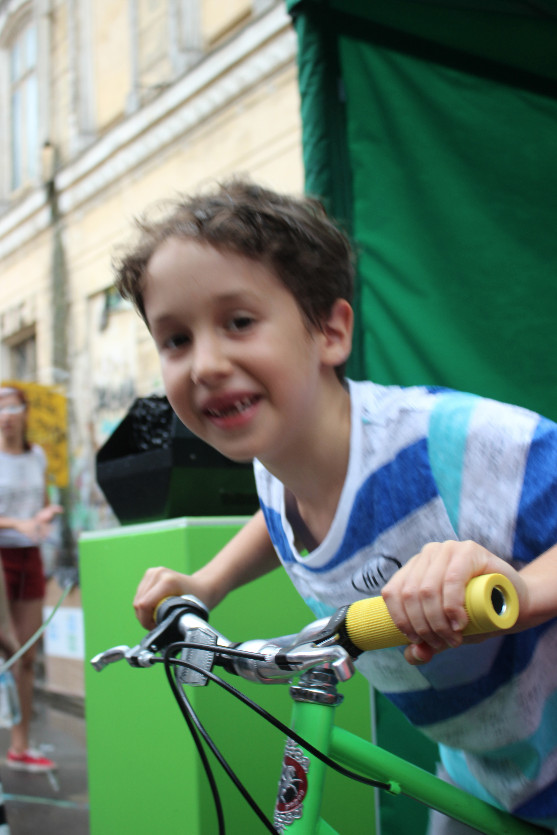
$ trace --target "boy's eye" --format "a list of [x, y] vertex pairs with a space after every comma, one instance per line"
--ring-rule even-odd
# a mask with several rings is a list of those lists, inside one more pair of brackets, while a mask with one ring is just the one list
[[231, 331], [240, 332], [245, 330], [249, 328], [253, 325], [255, 321], [254, 317], [247, 314], [241, 314], [231, 318], [228, 324], [228, 329]]
[[189, 344], [190, 340], [186, 334], [175, 334], [168, 337], [164, 340], [164, 347], [168, 349], [172, 350], [183, 347], [185, 345]]

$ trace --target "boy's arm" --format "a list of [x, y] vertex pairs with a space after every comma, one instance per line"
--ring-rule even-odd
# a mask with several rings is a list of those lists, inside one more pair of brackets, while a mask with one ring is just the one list
[[[460, 645], [463, 641], [462, 632], [467, 620], [464, 604], [465, 586], [472, 577], [493, 572], [501, 573], [511, 580], [518, 592], [520, 613], [513, 632], [522, 631], [557, 616], [557, 544], [519, 571], [475, 542], [448, 542], [430, 543], [395, 574], [383, 589], [383, 596], [395, 624], [412, 642], [404, 652], [408, 661], [415, 664], [429, 661], [436, 651]], [[464, 639], [470, 641], [484, 640], [490, 635]]]
[[265, 574], [278, 567], [279, 561], [269, 536], [262, 511], [259, 510], [212, 560], [192, 575], [187, 575], [162, 567], [148, 569], [139, 585], [134, 601], [135, 614], [146, 629], [153, 629], [153, 611], [162, 598], [175, 595], [194, 594], [212, 610], [229, 592]]
[[517, 627], [512, 631], [518, 631], [535, 626], [557, 616], [557, 544], [556, 544], [530, 563], [523, 567], [519, 573], [521, 578], [527, 583], [528, 597], [522, 604]]

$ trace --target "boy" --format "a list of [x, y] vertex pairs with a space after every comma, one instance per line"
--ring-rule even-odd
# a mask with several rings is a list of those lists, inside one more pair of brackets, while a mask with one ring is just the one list
[[[397, 649], [363, 654], [357, 662], [362, 672], [424, 732], [440, 744], [443, 762], [453, 782], [520, 816], [557, 827], [557, 664], [557, 582], [557, 426], [531, 412], [469, 395], [420, 387], [407, 389], [347, 381], [342, 377], [352, 338], [352, 261], [348, 241], [312, 200], [293, 199], [247, 183], [232, 181], [209, 193], [178, 202], [162, 220], [140, 222], [140, 241], [117, 265], [117, 289], [136, 304], [156, 343], [169, 402], [187, 427], [232, 460], [253, 460], [261, 509], [216, 557], [191, 577], [161, 568], [150, 569], [140, 583], [134, 603], [140, 623], [151, 629], [153, 606], [169, 594], [194, 593], [212, 609], [233, 589], [277, 567], [277, 557], [317, 617], [351, 601], [382, 593], [397, 627], [412, 641], [403, 652]], [[494, 571], [503, 573], [517, 586], [521, 610], [514, 634], [463, 644], [465, 583], [473, 576]]]

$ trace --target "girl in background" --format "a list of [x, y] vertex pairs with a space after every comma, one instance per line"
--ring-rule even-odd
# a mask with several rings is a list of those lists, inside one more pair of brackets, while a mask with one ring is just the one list
[[[24, 392], [16, 387], [0, 387], [0, 551], [10, 615], [17, 640], [23, 646], [42, 624], [42, 610], [46, 586], [40, 546], [41, 541], [48, 535], [53, 518], [63, 510], [60, 506], [49, 504], [46, 487], [46, 457], [42, 447], [28, 442], [27, 435], [28, 404]], [[6, 761], [9, 767], [28, 772], [48, 771], [56, 766], [51, 760], [29, 747], [29, 737], [37, 646], [35, 642], [23, 655], [14, 670], [17, 683], [22, 722], [12, 727], [11, 744]]]

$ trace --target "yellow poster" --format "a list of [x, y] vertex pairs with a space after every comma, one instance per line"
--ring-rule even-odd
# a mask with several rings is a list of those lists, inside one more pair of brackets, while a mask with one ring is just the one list
[[47, 458], [47, 473], [48, 483], [60, 487], [67, 487], [69, 480], [66, 396], [55, 386], [47, 386], [29, 382], [12, 381], [2, 381], [3, 386], [16, 386], [24, 391], [29, 403], [28, 426], [28, 440], [42, 446]]

